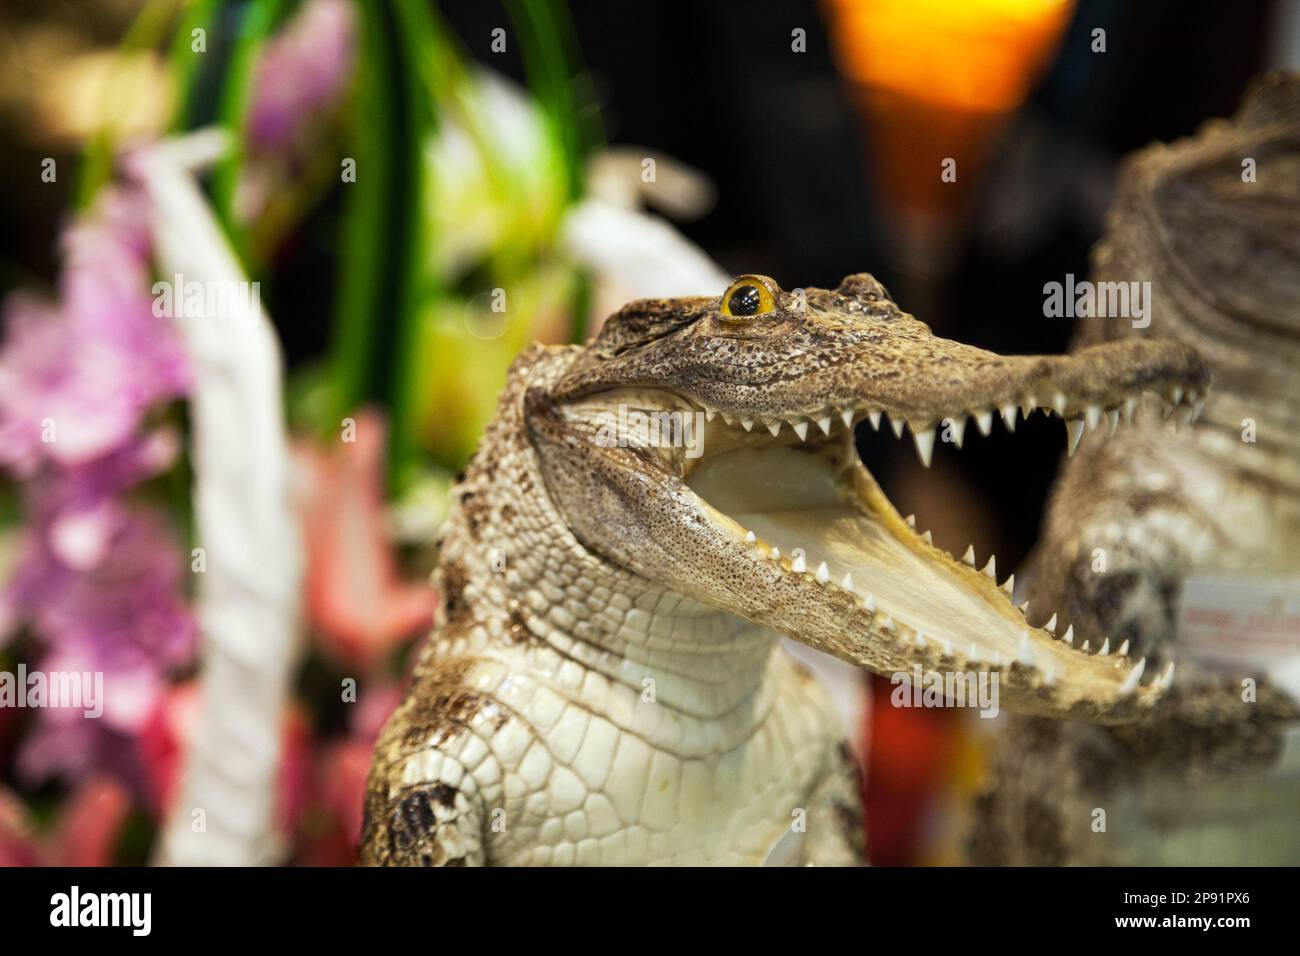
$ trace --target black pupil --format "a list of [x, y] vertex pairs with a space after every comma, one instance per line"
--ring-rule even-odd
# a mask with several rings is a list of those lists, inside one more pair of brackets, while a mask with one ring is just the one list
[[732, 293], [729, 300], [729, 310], [733, 315], [742, 316], [749, 316], [757, 314], [761, 301], [760, 291], [754, 284], [746, 284], [735, 289]]

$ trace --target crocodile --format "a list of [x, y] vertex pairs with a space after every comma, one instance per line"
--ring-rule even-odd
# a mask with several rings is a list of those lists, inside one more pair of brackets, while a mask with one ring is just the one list
[[[1263, 575], [1298, 581], [1300, 557], [1300, 74], [1274, 72], [1254, 82], [1233, 119], [1208, 122], [1194, 137], [1142, 149], [1125, 163], [1104, 237], [1094, 251], [1092, 276], [1097, 282], [1150, 280], [1152, 307], [1147, 328], [1105, 319], [1081, 319], [1074, 342], [1083, 349], [1155, 335], [1196, 348], [1212, 367], [1215, 385], [1199, 419], [1180, 435], [1160, 415], [1138, 416], [1134, 426], [1105, 444], [1085, 442], [1058, 479], [1031, 564], [1032, 606], [1052, 606], [1082, 634], [1111, 633], [1154, 662], [1181, 657], [1178, 682], [1158, 710], [1122, 729], [1014, 718], [997, 746], [989, 781], [977, 801], [968, 838], [968, 860], [980, 864], [1255, 863], [1285, 851], [1276, 834], [1255, 840], [1271, 823], [1250, 809], [1269, 791], [1285, 800], [1290, 863], [1296, 863], [1295, 791], [1279, 796], [1267, 776], [1284, 746], [1285, 727], [1300, 719], [1300, 706], [1286, 691], [1255, 673], [1242, 656], [1226, 673], [1213, 672], [1179, 651], [1178, 626], [1184, 583], [1191, 574]], [[1091, 826], [1098, 806], [1123, 814], [1122, 835], [1100, 840]], [[1234, 822], [1219, 816], [1214, 802], [1238, 808]], [[1242, 677], [1257, 682], [1253, 694], [1243, 694]]]
[[1012, 581], [998, 582], [995, 558], [948, 554], [893, 507], [855, 452], [856, 427], [909, 434], [927, 465], [937, 436], [960, 446], [969, 421], [986, 434], [997, 414], [1009, 420], [1036, 410], [1064, 418], [1072, 444], [1089, 428], [1123, 421], [1134, 400], [1145, 395], [1194, 415], [1210, 384], [1205, 361], [1186, 345], [1150, 340], [1109, 343], [1066, 356], [1004, 356], [942, 338], [897, 305], [876, 278], [850, 275], [835, 289], [783, 289], [769, 276], [743, 275], [719, 295], [636, 301], [615, 312], [587, 346], [531, 346], [515, 360], [495, 413], [471, 462], [455, 484], [434, 577], [442, 602], [434, 629], [416, 656], [407, 691], [377, 741], [367, 788], [361, 859], [371, 865], [859, 864], [866, 851], [858, 775], [840, 720], [820, 685], [779, 645], [782, 635], [876, 673], [969, 673], [995, 679], [1001, 706], [1044, 715], [1119, 724], [1149, 712], [1172, 681], [1173, 668], [1150, 668], [1121, 643], [1079, 641], [1053, 618], [1034, 626], [1011, 600]]

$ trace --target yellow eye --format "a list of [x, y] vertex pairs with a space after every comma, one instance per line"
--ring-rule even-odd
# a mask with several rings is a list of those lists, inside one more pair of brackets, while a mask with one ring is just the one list
[[772, 290], [773, 283], [764, 277], [755, 275], [744, 275], [737, 278], [722, 296], [721, 311], [723, 316], [735, 319], [747, 319], [775, 311], [775, 302]]

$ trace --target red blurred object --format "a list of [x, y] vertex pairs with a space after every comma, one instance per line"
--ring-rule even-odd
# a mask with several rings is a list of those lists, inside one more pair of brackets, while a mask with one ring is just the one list
[[104, 867], [113, 864], [116, 843], [131, 805], [130, 795], [122, 785], [107, 777], [90, 777], [71, 794], [52, 834], [43, 838], [37, 835], [22, 802], [10, 791], [0, 788], [0, 866], [42, 866]]
[[401, 688], [395, 683], [381, 685], [365, 693], [359, 702], [352, 721], [352, 736], [327, 746], [318, 762], [316, 792], [318, 802], [308, 813], [303, 841], [302, 862], [317, 866], [338, 866], [355, 864], [361, 835], [365, 790], [375, 741], [384, 722], [400, 701]]
[[[146, 794], [152, 811], [158, 819], [163, 818], [176, 796], [187, 750], [197, 722], [199, 702], [199, 683], [195, 680], [171, 687], [147, 720], [137, 742], [145, 780]], [[276, 824], [284, 832], [292, 832], [306, 803], [310, 768], [310, 731], [306, 718], [296, 706], [291, 706], [282, 718], [280, 771], [277, 783]]]
[[928, 816], [954, 754], [959, 714], [950, 708], [898, 708], [891, 704], [891, 693], [895, 689], [888, 679], [872, 675], [871, 707], [867, 716], [870, 745], [867, 763], [865, 797], [870, 858], [873, 865], [912, 865], [917, 863]]
[[344, 665], [366, 670], [378, 663], [399, 643], [432, 623], [436, 595], [427, 583], [402, 581], [385, 524], [383, 470], [386, 424], [380, 413], [365, 409], [355, 416], [354, 441], [341, 441], [331, 451], [300, 442], [297, 453], [304, 477], [302, 500], [308, 561], [305, 586], [307, 614], [327, 653]]

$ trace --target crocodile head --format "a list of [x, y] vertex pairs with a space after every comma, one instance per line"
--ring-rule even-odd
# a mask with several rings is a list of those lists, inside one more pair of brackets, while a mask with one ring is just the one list
[[989, 670], [999, 674], [1000, 703], [1017, 710], [1118, 722], [1142, 714], [1167, 687], [1173, 673], [1144, 674], [1144, 665], [1099, 635], [1056, 634], [1056, 617], [1033, 626], [1010, 600], [1010, 582], [999, 585], [992, 558], [980, 569], [971, 550], [954, 558], [897, 512], [855, 453], [854, 426], [861, 421], [910, 435], [927, 465], [937, 436], [960, 446], [969, 419], [986, 434], [996, 414], [1013, 426], [1017, 415], [1039, 409], [1066, 419], [1071, 450], [1087, 428], [1113, 428], [1128, 419], [1145, 391], [1192, 414], [1208, 385], [1208, 371], [1197, 353], [1180, 345], [1144, 339], [1112, 343], [1065, 356], [1003, 356], [934, 336], [926, 325], [900, 310], [874, 277], [858, 273], [834, 290], [783, 290], [767, 276], [742, 276], [720, 296], [634, 302], [615, 314], [551, 387], [530, 387], [524, 400], [527, 426], [550, 492], [580, 542], [621, 567], [708, 605], [719, 607], [878, 673]]

